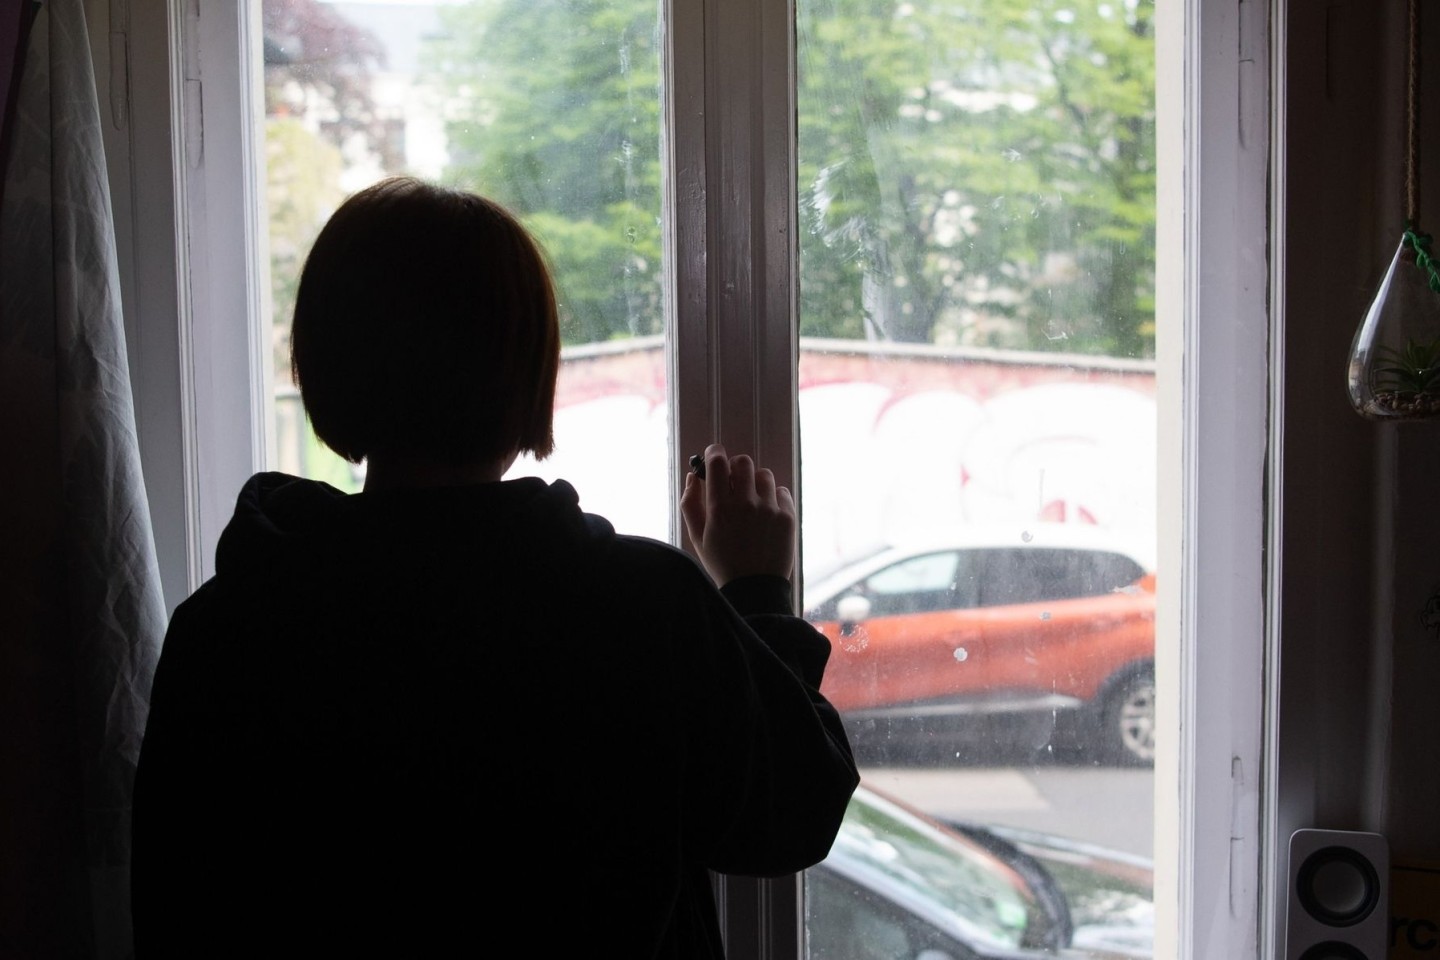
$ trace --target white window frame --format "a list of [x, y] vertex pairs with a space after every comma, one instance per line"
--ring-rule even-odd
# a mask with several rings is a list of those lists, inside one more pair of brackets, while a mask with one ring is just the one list
[[1157, 337], [1161, 478], [1158, 498], [1160, 569], [1181, 572], [1159, 580], [1157, 647], [1179, 655], [1156, 655], [1161, 728], [1180, 731], [1175, 744], [1160, 743], [1155, 767], [1157, 958], [1274, 958], [1282, 945], [1276, 940], [1273, 715], [1265, 709], [1278, 691], [1271, 598], [1278, 596], [1278, 510], [1280, 432], [1282, 397], [1272, 337], [1271, 207], [1283, 193], [1271, 143], [1281, 140], [1272, 120], [1273, 63], [1284, 32], [1270, 33], [1284, 11], [1279, 0], [1186, 1], [1181, 8], [1159, 6], [1157, 96], [1162, 104], [1185, 104], [1178, 116], [1162, 109], [1158, 116], [1159, 188], [1158, 312], [1184, 318], [1179, 330], [1161, 325]]
[[[1184, 573], [1160, 578], [1159, 686], [1162, 717], [1180, 736], [1160, 740], [1156, 764], [1157, 958], [1274, 958], [1277, 947], [1274, 720], [1263, 708], [1278, 688], [1268, 597], [1278, 585], [1278, 523], [1265, 504], [1278, 503], [1280, 402], [1274, 289], [1282, 264], [1268, 238], [1280, 204], [1277, 76], [1272, 76], [1286, 6], [1278, 0], [1158, 0], [1158, 91], [1162, 103], [1185, 107], [1160, 113], [1160, 310], [1184, 320], [1158, 336], [1161, 569]], [[125, 69], [100, 71], [103, 101], [128, 84], [128, 116], [108, 131], [142, 451], [169, 607], [212, 572], [214, 547], [242, 481], [265, 462], [268, 350], [252, 333], [268, 299], [255, 202], [234, 185], [254, 184], [253, 101], [256, 68], [236, 55], [259, 21], [255, 0], [133, 0], [128, 4], [90, 0], [98, 57], [129, 58]], [[671, 208], [679, 225], [666, 239], [673, 266], [671, 372], [682, 399], [675, 411], [677, 458], [717, 436], [734, 449], [751, 449], [790, 486], [797, 487], [794, 158], [794, 5], [756, 0], [670, 0], [666, 18]], [[802, 925], [799, 881], [726, 882], [719, 896], [732, 960], [799, 957]]]

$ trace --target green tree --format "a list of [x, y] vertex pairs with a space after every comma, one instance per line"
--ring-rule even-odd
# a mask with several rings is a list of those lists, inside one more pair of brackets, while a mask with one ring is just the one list
[[[1153, 0], [806, 0], [799, 5], [798, 111], [802, 334], [1142, 356], [1153, 354], [1154, 189]], [[655, 0], [477, 0], [445, 10], [446, 36], [432, 48], [435, 79], [458, 106], [449, 127], [452, 179], [502, 199], [536, 230], [552, 255], [563, 294], [566, 341], [581, 342], [659, 330], [661, 310], [658, 56]]]
[[[342, 165], [340, 150], [310, 131], [297, 119], [280, 116], [266, 119], [266, 189], [273, 319], [277, 329], [284, 328], [287, 338], [303, 261], [320, 229], [344, 197], [340, 184]], [[283, 360], [277, 354], [276, 371], [288, 374], [288, 344], [276, 344], [285, 348]]]
[[289, 334], [301, 269], [316, 236], [344, 195], [341, 185], [345, 149], [384, 155], [384, 129], [373, 98], [373, 69], [384, 64], [384, 49], [376, 36], [349, 21], [330, 4], [316, 0], [267, 0], [263, 3], [266, 189], [272, 313], [272, 344], [278, 420], [283, 444], [281, 465], [349, 491], [359, 489], [355, 473], [346, 462], [319, 442], [302, 413], [290, 374]]
[[350, 492], [359, 488], [350, 465], [318, 441], [301, 413], [290, 370], [290, 329], [301, 269], [316, 236], [344, 195], [339, 183], [342, 166], [340, 149], [307, 128], [302, 120], [284, 115], [266, 119], [266, 187], [272, 306], [272, 345], [275, 382], [278, 386], [276, 403], [286, 405], [303, 429], [281, 457], [286, 466]]
[[1154, 183], [1154, 72], [1150, 1], [972, 0], [959, 4], [868, 0], [813, 0], [801, 5], [799, 75], [802, 332], [926, 342], [937, 340], [1132, 356], [1153, 355]]
[[504, 203], [537, 235], [552, 261], [561, 299], [562, 335], [569, 344], [660, 332], [662, 319], [659, 138], [660, 116], [657, 4], [652, 0], [479, 0], [442, 9], [445, 34], [431, 46], [432, 81], [448, 94], [452, 109], [447, 128], [451, 161], [445, 175], [447, 181], [475, 189]]
[[262, 7], [266, 115], [302, 117], [316, 109], [325, 119], [316, 124], [329, 141], [340, 147], [353, 136], [370, 148], [377, 150], [384, 131], [372, 95], [373, 69], [385, 65], [384, 47], [372, 33], [357, 26], [325, 0], [264, 0]]

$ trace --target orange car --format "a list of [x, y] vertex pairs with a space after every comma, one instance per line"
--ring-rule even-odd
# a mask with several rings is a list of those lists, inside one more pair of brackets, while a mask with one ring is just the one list
[[883, 548], [807, 585], [806, 617], [830, 638], [834, 648], [821, 689], [852, 725], [897, 720], [923, 721], [927, 729], [977, 715], [1026, 715], [1056, 718], [1094, 755], [1110, 763], [1143, 764], [1153, 763], [1155, 578], [1150, 566], [1132, 553], [1107, 543], [1096, 527], [1044, 525], [1002, 534], [971, 532], [944, 543]]

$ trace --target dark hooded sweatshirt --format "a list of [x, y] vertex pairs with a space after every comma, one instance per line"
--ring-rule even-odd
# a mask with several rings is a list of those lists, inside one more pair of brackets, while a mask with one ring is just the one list
[[695, 561], [665, 543], [616, 534], [606, 520], [582, 513], [573, 488], [532, 478], [455, 488], [344, 494], [323, 484], [268, 472], [248, 481], [217, 549], [216, 574], [176, 609], [162, 650], [134, 792], [133, 902], [137, 958], [235, 956], [579, 956], [707, 958], [722, 955], [708, 871], [772, 877], [800, 871], [826, 857], [858, 775], [838, 715], [818, 691], [830, 645], [790, 609], [789, 584], [779, 577], [747, 577], [718, 590]]

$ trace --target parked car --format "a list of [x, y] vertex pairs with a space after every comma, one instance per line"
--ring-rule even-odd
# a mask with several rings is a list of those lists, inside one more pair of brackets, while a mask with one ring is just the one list
[[973, 530], [941, 542], [881, 547], [806, 585], [806, 616], [832, 640], [833, 650], [822, 689], [850, 725], [857, 742], [897, 730], [923, 730], [927, 736], [986, 716], [1035, 717], [1106, 763], [1145, 764], [1153, 763], [1155, 710], [1154, 651], [1155, 576], [1146, 560], [1110, 541], [1097, 527], [1040, 523], [1025, 530]]
[[1033, 960], [1065, 958], [1144, 960], [1153, 956], [1153, 869], [1149, 860], [1044, 834], [968, 823], [943, 823], [863, 782], [853, 797], [829, 857], [806, 873], [806, 918], [809, 960]]

